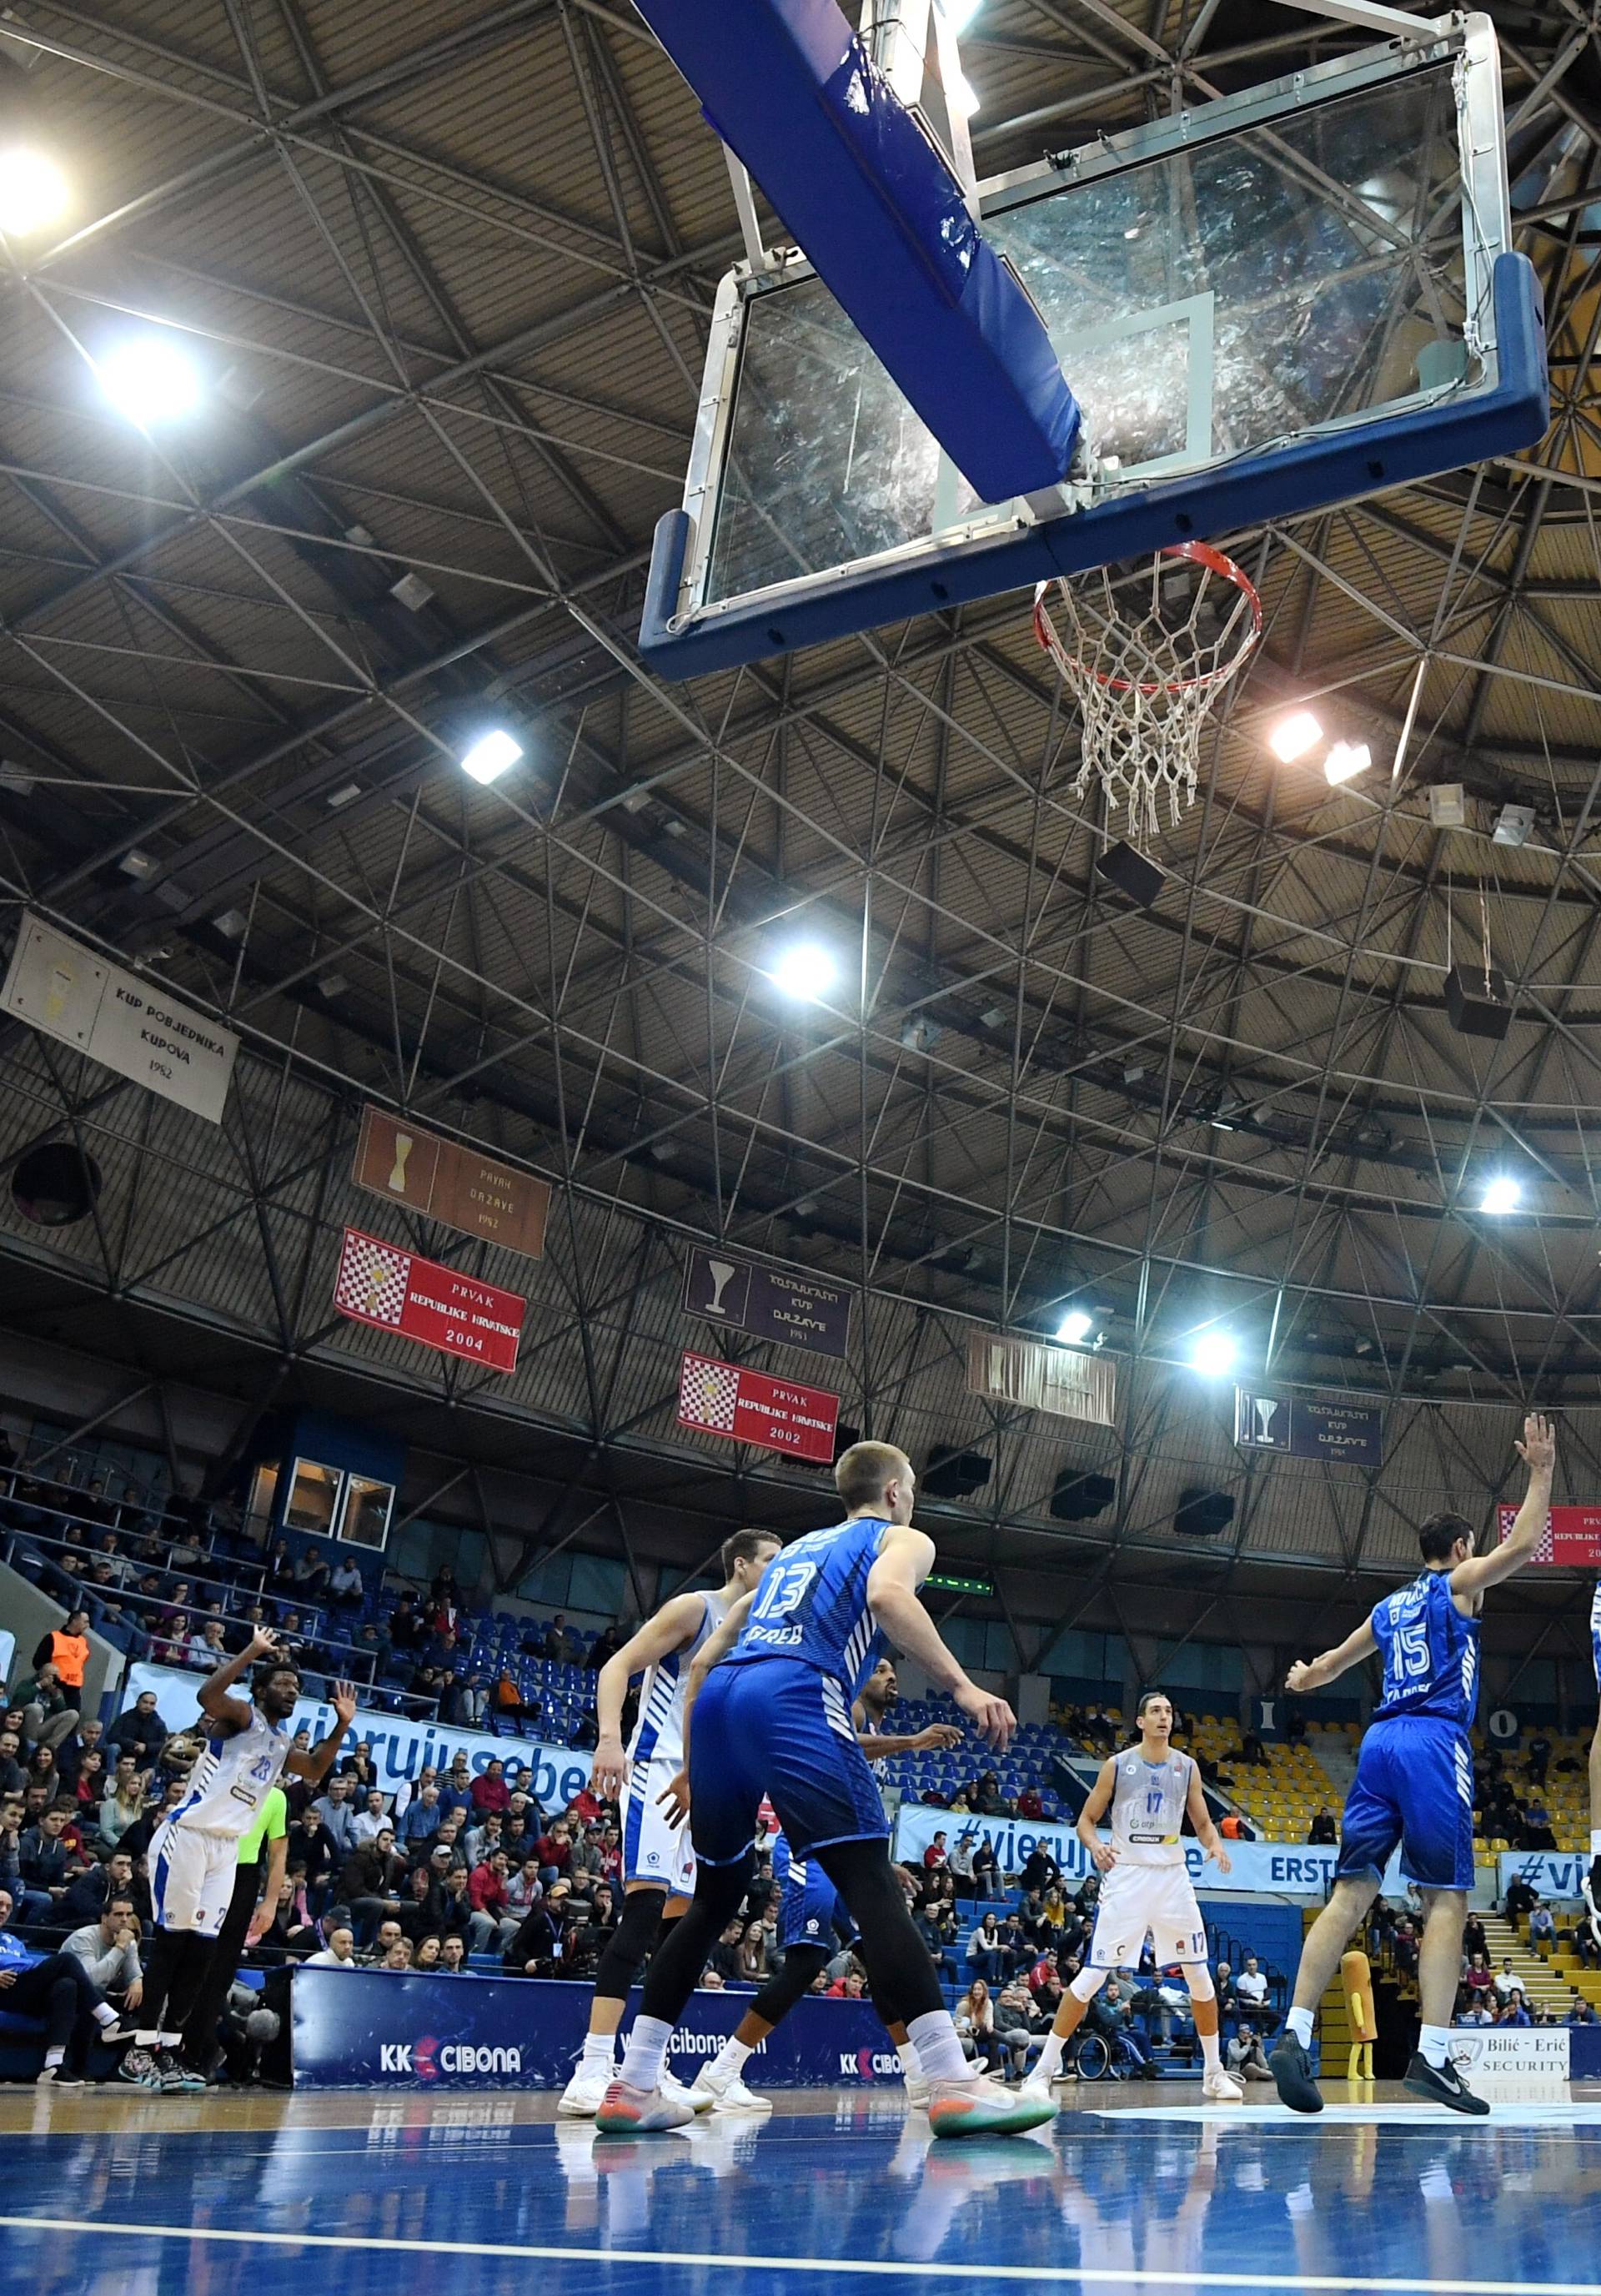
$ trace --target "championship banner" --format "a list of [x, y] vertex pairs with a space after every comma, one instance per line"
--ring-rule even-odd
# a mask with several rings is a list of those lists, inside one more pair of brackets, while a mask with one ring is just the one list
[[[1601, 1507], [1567, 1505], [1550, 1508], [1546, 1527], [1531, 1561], [1535, 1564], [1585, 1569], [1601, 1569]], [[1508, 1537], [1519, 1509], [1510, 1503], [1497, 1508], [1499, 1539], [1503, 1542]]]
[[[590, 1752], [539, 1742], [497, 1736], [374, 1709], [358, 1709], [346, 1744], [369, 1743], [376, 1779], [387, 1792], [416, 1777], [424, 1765], [432, 1764], [443, 1773], [462, 1751], [473, 1775], [483, 1774], [491, 1760], [502, 1760], [509, 1776], [519, 1766], [527, 1774], [522, 1782], [547, 1813], [564, 1811], [588, 1782], [593, 1758]], [[200, 1718], [198, 1690], [206, 1677], [200, 1673], [142, 1663], [130, 1668], [122, 1696], [129, 1706], [144, 1689], [156, 1692], [159, 1717], [175, 1733], [190, 1729]], [[297, 1702], [290, 1728], [307, 1727], [314, 1743], [326, 1735], [335, 1722], [331, 1704], [305, 1696]]]
[[1298, 1396], [1289, 1398], [1237, 1387], [1235, 1390], [1235, 1443], [1241, 1447], [1273, 1452], [1300, 1459], [1367, 1468], [1378, 1468], [1383, 1464], [1383, 1414], [1380, 1406]]
[[1528, 1883], [1543, 1899], [1580, 1901], [1583, 1882], [1592, 1861], [1589, 1851], [1581, 1852], [1503, 1851], [1498, 1855], [1498, 1891], [1503, 1896], [1509, 1882], [1515, 1879]]
[[0, 995], [0, 1008], [43, 1033], [78, 1050], [112, 1070], [214, 1124], [221, 1122], [240, 1039], [235, 1034], [167, 995], [148, 980], [117, 967], [36, 917], [25, 916]]
[[853, 1296], [847, 1289], [697, 1249], [690, 1252], [686, 1268], [682, 1304], [684, 1312], [789, 1346], [835, 1357], [845, 1356]]
[[368, 1104], [364, 1106], [351, 1176], [356, 1185], [466, 1234], [476, 1235], [535, 1259], [542, 1256], [551, 1195], [551, 1184]]
[[[1074, 1889], [1092, 1870], [1089, 1854], [1071, 1826], [1046, 1822], [953, 1814], [936, 1807], [903, 1802], [894, 1826], [895, 1859], [918, 1867], [936, 1831], [945, 1833], [947, 1851], [960, 1841], [987, 1841], [1002, 1873], [1017, 1874], [1035, 1846], [1046, 1849]], [[1193, 1837], [1182, 1841], [1187, 1869], [1194, 1886], [1227, 1894], [1274, 1896], [1321, 1902], [1328, 1894], [1339, 1853], [1334, 1847], [1236, 1841], [1225, 1844], [1232, 1870], [1225, 1876]], [[1405, 1895], [1398, 1854], [1386, 1872], [1382, 1886], [1386, 1894]]]
[[839, 1396], [772, 1377], [747, 1367], [686, 1351], [682, 1359], [677, 1417], [679, 1425], [825, 1464], [831, 1464], [835, 1455]]
[[525, 1298], [348, 1227], [344, 1232], [333, 1300], [334, 1308], [342, 1316], [402, 1334], [436, 1350], [462, 1356], [502, 1372], [514, 1372], [527, 1302]]
[[968, 1391], [990, 1400], [1108, 1426], [1115, 1425], [1116, 1359], [1100, 1351], [1082, 1350], [984, 1330], [974, 1330], [968, 1333], [967, 1375]]
[[[594, 1988], [589, 1983], [467, 1974], [445, 1977], [360, 1969], [298, 1968], [293, 1973], [291, 2004], [294, 2083], [297, 2089], [358, 2089], [392, 2094], [559, 2089], [566, 2086], [584, 2038]], [[753, 2054], [747, 2070], [758, 2088], [899, 2086], [901, 2064], [870, 2002], [805, 1997]], [[751, 1992], [697, 1990], [668, 2045], [667, 2069], [686, 2085], [717, 2054], [750, 2004]]]

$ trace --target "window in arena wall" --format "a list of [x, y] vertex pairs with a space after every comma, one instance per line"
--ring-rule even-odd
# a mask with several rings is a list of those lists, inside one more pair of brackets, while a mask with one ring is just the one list
[[292, 1466], [290, 1491], [282, 1517], [286, 1529], [323, 1537], [331, 1537], [339, 1508], [344, 1478], [341, 1469], [298, 1457]]

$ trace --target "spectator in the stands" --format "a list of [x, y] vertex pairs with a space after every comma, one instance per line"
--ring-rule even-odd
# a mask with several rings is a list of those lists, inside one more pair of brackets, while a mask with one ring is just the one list
[[568, 1628], [565, 1614], [558, 1613], [553, 1618], [543, 1639], [543, 1656], [547, 1662], [566, 1665], [576, 1664], [578, 1653], [576, 1644]]
[[1242, 2021], [1227, 2046], [1226, 2058], [1227, 2069], [1238, 2078], [1248, 2082], [1265, 2082], [1272, 2079], [1260, 2036], [1251, 2023]]
[[1030, 1784], [1018, 1793], [1016, 1802], [1017, 1816], [1036, 1822], [1046, 1820], [1048, 1814], [1046, 1805], [1037, 1786]]
[[1306, 1838], [1309, 1846], [1336, 1846], [1338, 1838], [1336, 1820], [1329, 1811], [1324, 1808], [1311, 1820]]
[[66, 1953], [40, 1954], [30, 1948], [10, 1928], [14, 1906], [10, 1891], [0, 1887], [0, 2003], [10, 2013], [43, 2019], [46, 2027], [44, 2070], [37, 2079], [46, 2084], [61, 2079], [68, 2048], [81, 2021], [92, 2020], [104, 2028], [116, 2024], [116, 2013], [91, 1981], [80, 1961]]
[[429, 1780], [405, 1806], [397, 1824], [397, 1840], [409, 1854], [436, 1836], [441, 1823], [440, 1790], [437, 1782]]
[[1554, 1948], [1556, 1940], [1556, 1925], [1551, 1908], [1542, 1902], [1536, 1905], [1530, 1914], [1530, 1939], [1532, 1944]]
[[363, 1598], [363, 1584], [359, 1568], [353, 1558], [340, 1555], [327, 1579], [327, 1592], [331, 1601], [347, 1608], [358, 1608]]
[[503, 1951], [502, 1965], [510, 1974], [551, 1977], [560, 1972], [560, 1927], [543, 1903], [530, 1906]]
[[622, 1648], [628, 1636], [619, 1623], [615, 1623], [601, 1630], [583, 1660], [586, 1669], [598, 1672], [617, 1652]]
[[1525, 2028], [1532, 2024], [1521, 1986], [1514, 1988], [1503, 2000], [1495, 2019], [1498, 2027]]
[[1215, 1992], [1218, 1999], [1220, 2019], [1224, 2021], [1238, 2013], [1239, 2002], [1231, 1965], [1225, 1960], [1220, 1960], [1215, 1965], [1213, 1973]]
[[290, 1869], [298, 1866], [304, 1875], [306, 1904], [314, 1918], [320, 1918], [327, 1906], [338, 1852], [323, 1817], [321, 1802], [310, 1804], [290, 1827], [286, 1840], [286, 1863]]
[[467, 1944], [464, 1937], [457, 1933], [445, 1936], [442, 1941], [439, 1968], [440, 1974], [471, 1974], [467, 1966]]
[[354, 1933], [348, 1925], [339, 1923], [329, 1931], [327, 1944], [323, 1949], [310, 1956], [304, 1966], [351, 1968], [355, 1966]]
[[191, 1634], [186, 1649], [186, 1665], [210, 1672], [225, 1662], [229, 1655], [225, 1640], [225, 1625], [221, 1617], [208, 1617], [201, 1623], [198, 1631]]
[[372, 1933], [375, 1926], [397, 1915], [402, 1906], [398, 1892], [405, 1868], [395, 1851], [393, 1830], [387, 1824], [369, 1844], [354, 1849], [339, 1874], [338, 1891], [339, 1900], [350, 1912], [358, 1933]]
[[268, 1587], [276, 1592], [291, 1592], [296, 1585], [296, 1563], [287, 1542], [281, 1539], [274, 1548], [266, 1568], [265, 1581]]
[[27, 1782], [26, 1773], [20, 1758], [21, 1748], [20, 1734], [16, 1728], [8, 1728], [0, 1729], [0, 1796], [22, 1793]]
[[336, 1773], [327, 1779], [323, 1794], [309, 1806], [316, 1812], [328, 1838], [332, 1856], [341, 1862], [358, 1846], [354, 1829], [358, 1808], [353, 1792], [353, 1782], [348, 1775]]
[[475, 1812], [504, 1814], [510, 1803], [510, 1790], [505, 1778], [503, 1763], [498, 1759], [491, 1759], [484, 1772], [472, 1782], [471, 1804]]
[[1526, 1760], [1529, 1777], [1536, 1788], [1544, 1789], [1553, 1751], [1551, 1740], [1542, 1727], [1531, 1738], [1527, 1750]]
[[367, 1792], [352, 1822], [351, 1832], [354, 1847], [361, 1848], [376, 1840], [380, 1831], [396, 1832], [387, 1809], [385, 1795], [378, 1786], [372, 1786]]
[[1530, 1912], [1537, 1900], [1537, 1894], [1531, 1884], [1520, 1874], [1515, 1874], [1508, 1882], [1505, 1892], [1504, 1904], [1507, 1918], [1515, 1924], [1523, 1915]]
[[340, 1758], [339, 1771], [351, 1779], [353, 1799], [358, 1810], [364, 1806], [366, 1793], [380, 1784], [370, 1741], [363, 1740], [357, 1742], [350, 1753]]
[[133, 1707], [124, 1711], [111, 1726], [108, 1740], [119, 1751], [132, 1756], [139, 1770], [149, 1770], [171, 1733], [159, 1711], [156, 1692], [145, 1691], [139, 1693]]
[[124, 1889], [111, 1893], [99, 1915], [74, 1930], [65, 1939], [62, 1950], [75, 1956], [83, 1965], [93, 1985], [110, 1999], [118, 2013], [137, 2009], [143, 1996], [143, 1973], [140, 1954], [140, 1926], [132, 1898]]
[[761, 1921], [753, 1921], [746, 1923], [739, 1951], [739, 1975], [742, 1981], [761, 1985], [771, 1973], [766, 1937]]
[[162, 1632], [151, 1641], [151, 1657], [157, 1664], [181, 1667], [186, 1663], [192, 1623], [186, 1611], [177, 1609], [167, 1614], [162, 1623]]
[[1585, 1998], [1574, 1994], [1565, 2021], [1569, 2025], [1596, 2025], [1599, 2021], [1595, 2009]]
[[1235, 1981], [1235, 1990], [1240, 2005], [1257, 2011], [1266, 2005], [1269, 1988], [1267, 1978], [1260, 1969], [1257, 1956], [1247, 1954], [1242, 1969]]
[[454, 1810], [470, 1810], [473, 1806], [473, 1781], [465, 1753], [458, 1751], [440, 1784], [439, 1806], [443, 1818], [447, 1818]]
[[[12, 1693], [12, 1706], [21, 1706], [24, 1735], [29, 1743], [54, 1748], [77, 1727], [80, 1711], [62, 1684], [54, 1660], [47, 1660], [37, 1666], [34, 1676], [18, 1684]], [[74, 1619], [83, 1615], [75, 1611]]]
[[82, 1861], [74, 1859], [64, 1838], [67, 1813], [62, 1806], [45, 1808], [36, 1824], [21, 1833], [18, 1851], [18, 1870], [23, 1895], [17, 1914], [24, 1924], [53, 1921], [69, 1884]]
[[1001, 1894], [1001, 1876], [993, 1848], [987, 1839], [982, 1839], [974, 1846], [973, 1875], [976, 1892], [980, 1898], [992, 1898]]
[[936, 1830], [923, 1854], [922, 1863], [925, 1869], [931, 1872], [942, 1869], [947, 1865], [949, 1854], [945, 1830]]
[[1025, 1859], [1019, 1879], [1024, 1891], [1038, 1891], [1042, 1897], [1045, 1890], [1059, 1879], [1060, 1870], [1058, 1861], [1049, 1848], [1044, 1843], [1036, 1843]]
[[1489, 1949], [1486, 1933], [1482, 1918], [1476, 1912], [1470, 1911], [1465, 1923], [1463, 1937], [1463, 1953], [1470, 1961], [1474, 1956], [1487, 1957]]
[[1140, 2070], [1148, 2070], [1151, 2062], [1150, 2053], [1143, 2036], [1134, 2024], [1131, 2007], [1117, 1978], [1110, 1979], [1089, 2013], [1107, 2039], [1117, 2041]]
[[[90, 1655], [87, 1611], [76, 1608], [67, 1615], [61, 1626], [47, 1631], [32, 1653], [36, 1681], [45, 1669], [53, 1667], [55, 1678], [75, 1714], [84, 1707], [84, 1678]], [[47, 1740], [53, 1746], [67, 1734], [62, 1731]]]
[[1007, 1974], [1005, 1944], [994, 1914], [987, 1912], [969, 1936], [966, 1948], [966, 1958], [975, 1976], [992, 1987], [1003, 1981]]
[[420, 1649], [423, 1637], [422, 1622], [416, 1611], [411, 1591], [403, 1592], [394, 1611], [390, 1614], [387, 1625], [388, 1639], [394, 1650], [399, 1652], [413, 1653]]
[[98, 1920], [110, 1898], [133, 1891], [134, 1861], [127, 1852], [117, 1850], [102, 1863], [88, 1864], [70, 1880], [59, 1906], [61, 1919], [78, 1924]]

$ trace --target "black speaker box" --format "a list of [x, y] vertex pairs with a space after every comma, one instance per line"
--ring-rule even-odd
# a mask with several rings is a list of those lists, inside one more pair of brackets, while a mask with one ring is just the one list
[[1094, 865], [1099, 874], [1124, 894], [1140, 908], [1149, 908], [1157, 898], [1164, 880], [1159, 868], [1123, 840], [1113, 843]]
[[1488, 991], [1483, 965], [1455, 965], [1446, 976], [1445, 1004], [1451, 1026], [1459, 1033], [1495, 1040], [1505, 1038], [1509, 1026], [1510, 1010], [1505, 977], [1498, 969], [1490, 969]]

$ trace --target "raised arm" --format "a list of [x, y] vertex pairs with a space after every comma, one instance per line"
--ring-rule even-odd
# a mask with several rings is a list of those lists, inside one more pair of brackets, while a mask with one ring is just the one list
[[1102, 1841], [1097, 1829], [1110, 1807], [1115, 1782], [1116, 1756], [1109, 1756], [1103, 1761], [1095, 1783], [1079, 1813], [1074, 1830], [1098, 1872], [1104, 1874], [1111, 1870], [1117, 1858], [1116, 1847]]
[[590, 1784], [601, 1799], [617, 1800], [624, 1782], [625, 1757], [621, 1734], [621, 1718], [630, 1679], [689, 1643], [700, 1622], [704, 1598], [698, 1594], [688, 1593], [674, 1597], [602, 1666], [596, 1681], [597, 1741]]
[[1286, 1688], [1294, 1693], [1319, 1689], [1345, 1673], [1349, 1669], [1376, 1652], [1377, 1647], [1369, 1616], [1341, 1644], [1310, 1661], [1297, 1661], [1291, 1665], [1286, 1678]]
[[1470, 1557], [1451, 1572], [1451, 1593], [1459, 1603], [1475, 1600], [1485, 1589], [1511, 1577], [1532, 1560], [1544, 1532], [1548, 1516], [1555, 1458], [1555, 1431], [1542, 1414], [1530, 1414], [1525, 1418], [1523, 1439], [1515, 1445], [1530, 1472], [1526, 1494], [1507, 1538], [1485, 1554]]
[[212, 1672], [200, 1686], [197, 1699], [202, 1712], [211, 1721], [223, 1726], [225, 1734], [234, 1734], [249, 1726], [252, 1709], [249, 1702], [233, 1698], [230, 1693], [249, 1669], [263, 1658], [278, 1655], [279, 1646], [271, 1629], [258, 1628], [242, 1650]]
[[1002, 1751], [1010, 1742], [1017, 1720], [1008, 1702], [975, 1685], [943, 1643], [918, 1592], [932, 1567], [935, 1551], [931, 1538], [909, 1526], [889, 1526], [868, 1578], [867, 1599], [877, 1624], [903, 1654], [920, 1665], [934, 1686], [950, 1691], [986, 1742]]
[[963, 1734], [952, 1725], [928, 1725], [918, 1733], [910, 1734], [876, 1734], [860, 1726], [856, 1729], [857, 1742], [870, 1760], [879, 1760], [912, 1751], [951, 1750], [961, 1742]]
[[305, 1751], [291, 1749], [285, 1758], [285, 1770], [314, 1784], [321, 1784], [332, 1767], [333, 1760], [353, 1721], [356, 1710], [356, 1691], [352, 1682], [341, 1680], [334, 1682], [331, 1701], [336, 1718], [335, 1728], [315, 1746]]

